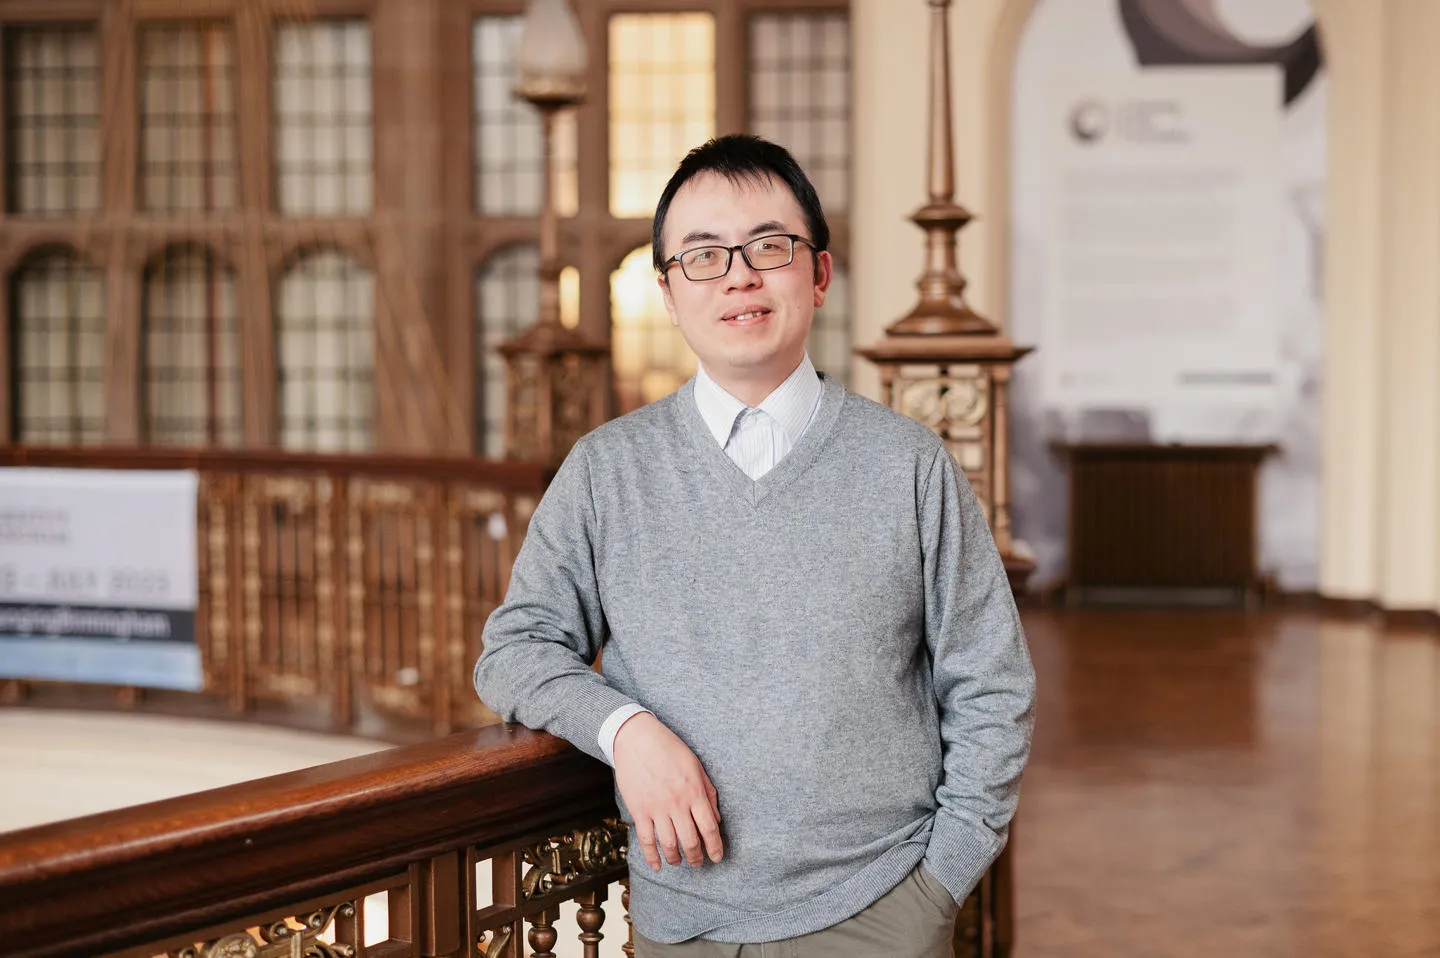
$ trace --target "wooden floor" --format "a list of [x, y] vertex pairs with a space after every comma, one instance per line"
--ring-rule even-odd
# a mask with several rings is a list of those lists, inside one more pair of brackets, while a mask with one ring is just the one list
[[[1025, 616], [1039, 680], [1040, 702], [1032, 762], [1024, 783], [1016, 830], [1018, 942], [1014, 958], [1396, 958], [1440, 955], [1440, 636], [1300, 613], [1027, 611]], [[243, 778], [365, 751], [376, 745], [235, 725], [184, 726], [169, 720], [0, 709], [0, 829], [31, 823], [48, 812], [69, 814]], [[603, 954], [619, 954], [609, 937]]]
[[1440, 637], [1300, 613], [1154, 612], [1027, 612], [1040, 693], [1033, 757], [1024, 781], [1017, 827], [1017, 958], [1191, 958], [1381, 958], [1440, 955]]

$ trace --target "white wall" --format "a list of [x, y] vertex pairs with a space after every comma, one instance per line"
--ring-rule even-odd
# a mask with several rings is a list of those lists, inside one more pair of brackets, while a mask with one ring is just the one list
[[1332, 136], [1328, 148], [1326, 263], [1326, 333], [1322, 405], [1320, 592], [1338, 597], [1367, 599], [1377, 596], [1378, 527], [1375, 506], [1380, 472], [1379, 429], [1381, 381], [1379, 361], [1382, 167], [1383, 43], [1383, 4], [1361, 4], [1352, 0], [1314, 0], [1331, 78], [1329, 127], [1346, 135]]
[[[1440, 603], [1439, 525], [1440, 515], [1440, 392], [1436, 368], [1440, 361], [1440, 152], [1440, 113], [1434, 108], [1440, 89], [1440, 58], [1435, 57], [1435, 38], [1440, 35], [1440, 5], [1422, 0], [1390, 0], [1370, 15], [1383, 15], [1381, 55], [1385, 64], [1381, 107], [1381, 244], [1379, 360], [1382, 387], [1378, 415], [1372, 422], [1379, 431], [1379, 558], [1375, 590], [1384, 606], [1403, 608], [1433, 607]], [[1348, 327], [1351, 317], [1334, 317], [1337, 326]]]

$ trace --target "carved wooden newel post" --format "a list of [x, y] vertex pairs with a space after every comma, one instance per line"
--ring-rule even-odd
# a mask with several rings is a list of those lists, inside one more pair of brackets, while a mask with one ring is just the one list
[[[890, 326], [881, 342], [855, 351], [878, 366], [885, 403], [934, 429], [943, 439], [980, 499], [1015, 592], [1021, 592], [1034, 566], [1023, 543], [1016, 543], [1011, 533], [1007, 441], [1007, 394], [1012, 367], [1032, 349], [1018, 346], [964, 301], [965, 281], [958, 269], [957, 234], [973, 217], [955, 198], [950, 88], [948, 16], [950, 0], [927, 0], [931, 10], [928, 202], [911, 217], [926, 234], [926, 263], [917, 284], [920, 300], [910, 312]], [[959, 911], [954, 940], [956, 958], [1001, 958], [1010, 952], [1013, 941], [1012, 853], [1008, 847]]]
[[1007, 442], [1007, 395], [1012, 366], [1032, 349], [1018, 346], [964, 301], [965, 282], [958, 269], [957, 234], [973, 218], [968, 210], [954, 202], [954, 184], [948, 37], [948, 0], [927, 0], [932, 11], [931, 34], [928, 202], [911, 217], [926, 233], [926, 264], [917, 284], [920, 296], [913, 310], [890, 326], [881, 342], [855, 352], [878, 365], [885, 402], [931, 427], [943, 437], [984, 506], [995, 540], [1018, 592], [1033, 568], [1023, 544], [1017, 545], [1011, 534]]
[[514, 93], [540, 110], [543, 124], [543, 160], [540, 235], [540, 289], [538, 322], [529, 330], [498, 348], [507, 365], [506, 458], [559, 463], [582, 435], [603, 423], [605, 416], [609, 347], [564, 326], [560, 319], [558, 224], [553, 202], [554, 121], [559, 111], [575, 107], [584, 100], [585, 45], [568, 0], [532, 0], [527, 10], [517, 60], [520, 74]]

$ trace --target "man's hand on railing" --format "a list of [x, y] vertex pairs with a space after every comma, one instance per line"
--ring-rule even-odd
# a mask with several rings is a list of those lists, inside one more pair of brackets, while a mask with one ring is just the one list
[[702, 864], [702, 854], [707, 852], [711, 861], [719, 862], [723, 855], [717, 793], [700, 762], [687, 745], [652, 714], [642, 712], [625, 721], [615, 737], [613, 752], [616, 783], [624, 802], [634, 818], [637, 840], [648, 865], [657, 872], [662, 868], [656, 841], [670, 865], [680, 865], [682, 848], [685, 861], [694, 868]]

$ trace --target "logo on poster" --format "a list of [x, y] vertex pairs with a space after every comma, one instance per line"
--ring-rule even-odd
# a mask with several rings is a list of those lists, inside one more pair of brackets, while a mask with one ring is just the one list
[[1072, 136], [1082, 145], [1095, 145], [1107, 138], [1136, 143], [1181, 143], [1189, 141], [1189, 133], [1182, 125], [1182, 111], [1180, 103], [1173, 99], [1129, 99], [1110, 102], [1089, 96], [1075, 103], [1069, 111], [1068, 125]]

